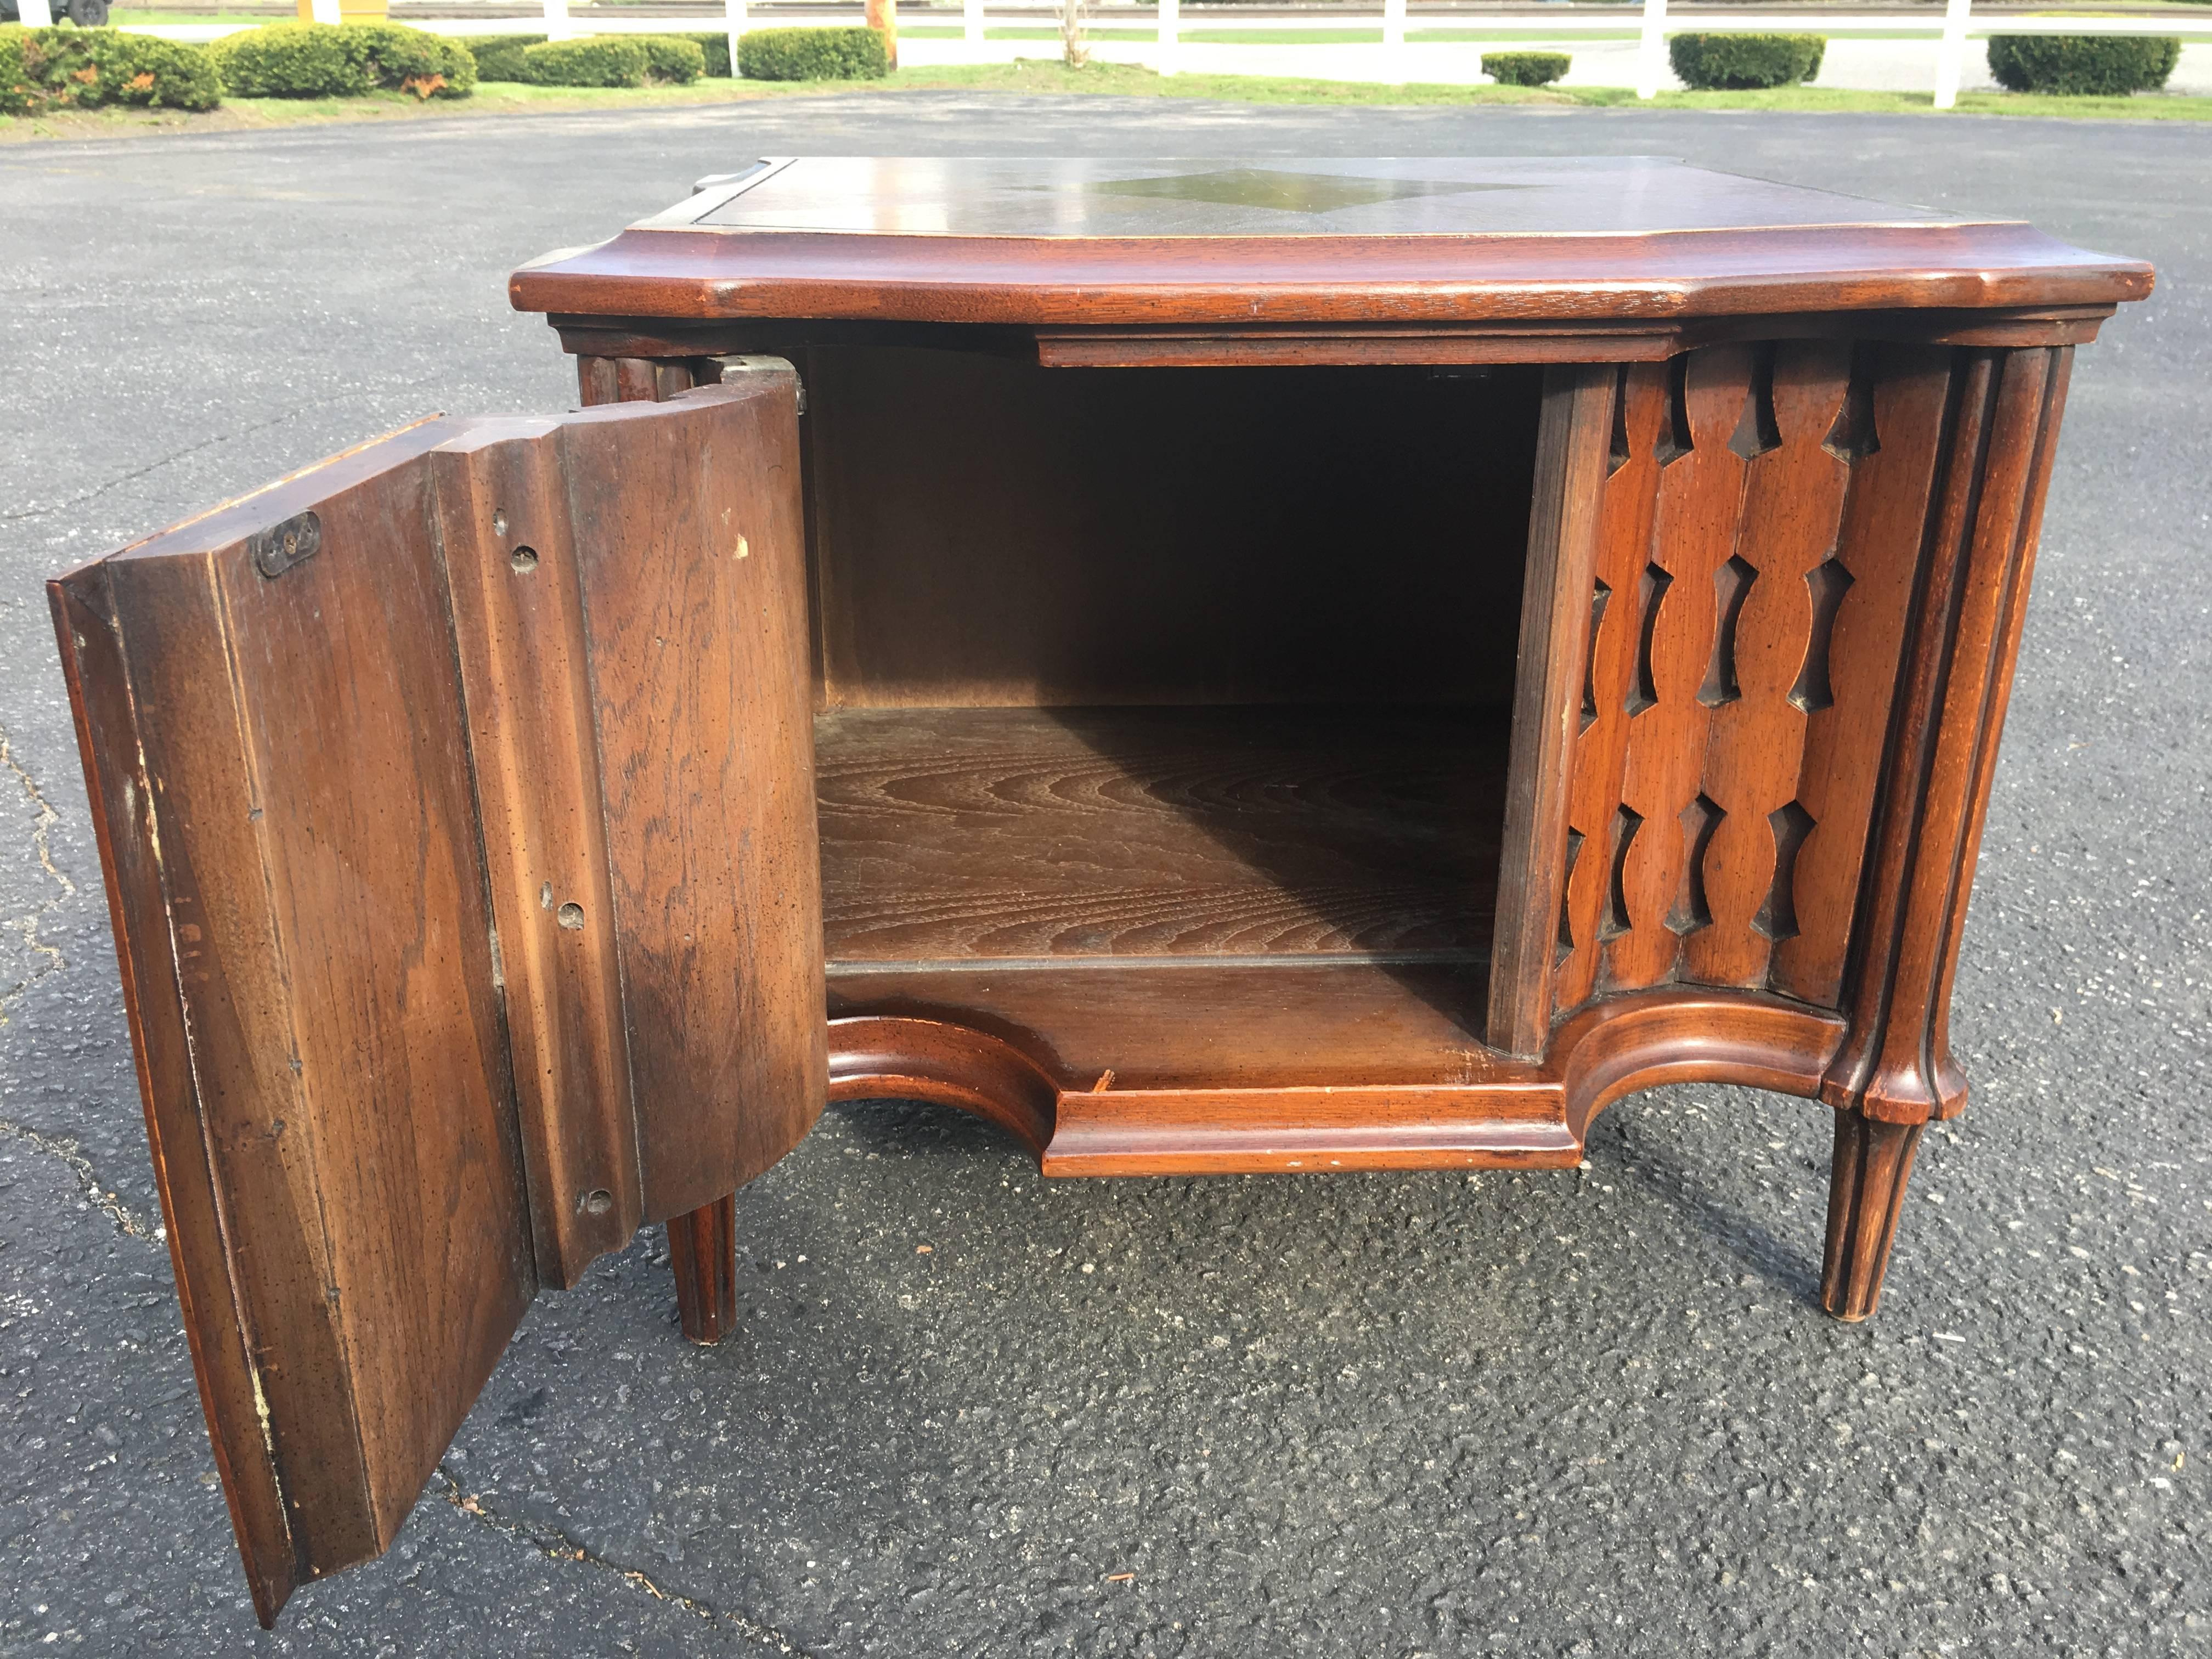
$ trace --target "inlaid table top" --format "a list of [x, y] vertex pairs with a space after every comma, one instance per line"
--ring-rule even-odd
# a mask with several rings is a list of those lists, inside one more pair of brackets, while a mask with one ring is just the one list
[[1892, 204], [1644, 157], [1171, 161], [819, 157], [759, 161], [702, 180], [692, 198], [594, 247], [553, 253], [515, 273], [511, 291], [517, 308], [577, 316], [830, 318], [1028, 325], [1620, 318], [1902, 308], [2105, 307], [2148, 292], [2148, 266], [2065, 246], [2020, 221]]

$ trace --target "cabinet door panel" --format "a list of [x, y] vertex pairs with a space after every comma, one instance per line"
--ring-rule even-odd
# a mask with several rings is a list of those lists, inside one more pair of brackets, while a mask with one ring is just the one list
[[[812, 1126], [827, 1096], [826, 1005], [795, 374], [756, 371], [732, 386], [695, 391], [663, 404], [601, 405], [567, 423], [564, 470], [581, 581], [634, 1084], [639, 1100], [645, 1219], [665, 1220], [720, 1199], [774, 1164]], [[699, 464], [711, 436], [715, 462]]]
[[655, 1189], [638, 1147], [674, 1146], [683, 1180], [731, 1191], [796, 1143], [827, 1088], [792, 388], [763, 383], [544, 421], [423, 422], [56, 580], [50, 588], [100, 838], [157, 1174], [203, 1401], [258, 1608], [267, 1621], [295, 1585], [386, 1548], [537, 1291], [629, 1239]]
[[[150, 1132], [206, 1403], [258, 1607], [270, 1616], [296, 1583], [374, 1554], [386, 1547], [535, 1291], [521, 1163], [494, 975], [463, 714], [422, 456], [447, 430], [434, 422], [373, 445], [55, 583], [64, 653], [72, 660], [89, 778], [102, 820], [119, 951], [128, 965]], [[275, 576], [264, 532], [289, 523], [295, 544], [320, 544]]]

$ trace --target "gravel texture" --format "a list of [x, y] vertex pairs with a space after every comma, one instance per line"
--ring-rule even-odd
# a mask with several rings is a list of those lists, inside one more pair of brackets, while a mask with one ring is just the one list
[[[0, 435], [10, 460], [0, 530], [0, 1653], [802, 1653], [816, 1655], [2179, 1654], [2212, 1651], [2212, 1520], [2204, 1504], [2212, 1221], [2207, 862], [2212, 433], [2211, 130], [2191, 126], [1504, 110], [1338, 110], [877, 94], [645, 116], [549, 118], [15, 148], [0, 153]], [[2029, 216], [2061, 236], [2156, 259], [2161, 286], [2080, 360], [1957, 999], [1956, 1037], [1976, 1099], [1924, 1146], [1881, 1317], [1846, 1328], [1814, 1309], [1829, 1124], [1819, 1106], [1735, 1090], [1677, 1087], [1620, 1104], [1600, 1122], [1583, 1173], [1042, 1182], [1011, 1145], [974, 1122], [895, 1103], [844, 1108], [741, 1199], [743, 1333], [711, 1352], [681, 1342], [657, 1232], [537, 1307], [388, 1558], [297, 1595], [273, 1634], [252, 1626], [195, 1397], [151, 1185], [92, 841], [40, 579], [421, 411], [560, 407], [572, 387], [548, 331], [506, 309], [504, 273], [545, 248], [601, 236], [750, 155], [806, 151], [1141, 155], [1649, 152], [1890, 197]]]

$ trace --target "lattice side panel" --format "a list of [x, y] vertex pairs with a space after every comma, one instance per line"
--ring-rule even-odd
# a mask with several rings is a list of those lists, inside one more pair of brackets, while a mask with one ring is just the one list
[[1704, 699], [1724, 601], [1723, 569], [1734, 556], [1747, 462], [1729, 443], [1745, 414], [1755, 357], [1750, 347], [1707, 348], [1674, 361], [1648, 560], [1636, 586], [1643, 625], [1628, 705], [1631, 709], [1612, 893], [1626, 929], [1607, 942], [1604, 981], [1619, 988], [1644, 988], [1675, 977], [1682, 938], [1707, 925], [1695, 857], [1720, 830], [1715, 806], [1700, 787], [1712, 708]]
[[1562, 1012], [1583, 1003], [1598, 990], [1604, 942], [1626, 926], [1612, 915], [1619, 808], [1630, 720], [1628, 706], [1638, 665], [1643, 628], [1638, 585], [1650, 556], [1661, 442], [1668, 403], [1669, 365], [1658, 363], [1625, 367], [1616, 402], [1613, 454], [1602, 503], [1591, 606], [1593, 620], [1568, 810], [1571, 860], [1566, 872], [1553, 1006]]
[[[1836, 447], [1853, 465], [1833, 560], [1813, 567], [1815, 630], [1796, 694], [1808, 710], [1797, 800], [1809, 820], [1797, 854], [1791, 894], [1796, 933], [1775, 943], [1768, 980], [1773, 990], [1821, 1006], [1838, 1006], [1868, 836], [1933, 491], [1951, 439], [1948, 416], [1954, 354], [1945, 347], [1863, 346]], [[1831, 612], [1828, 628], [1820, 629], [1817, 611], [1824, 605]]]
[[1843, 418], [1850, 380], [1850, 347], [1845, 343], [1779, 343], [1759, 363], [1734, 446], [1750, 456], [1735, 553], [1717, 572], [1717, 626], [1700, 699], [1711, 710], [1701, 799], [1712, 818], [1702, 860], [1689, 871], [1701, 925], [1684, 939], [1680, 976], [1708, 985], [1762, 988], [1774, 942], [1796, 934], [1793, 869], [1814, 822], [1799, 793], [1807, 720], [1802, 672], [1819, 644], [1821, 601], [1833, 587], [1814, 575], [1834, 551], [1850, 473], [1850, 461], [1830, 444]]

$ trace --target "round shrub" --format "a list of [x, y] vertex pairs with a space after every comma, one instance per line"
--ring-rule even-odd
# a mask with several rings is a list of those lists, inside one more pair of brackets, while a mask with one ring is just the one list
[[227, 92], [242, 97], [346, 97], [366, 94], [373, 84], [363, 60], [346, 47], [343, 26], [301, 22], [285, 22], [243, 31], [218, 40], [209, 48]]
[[1529, 87], [1543, 86], [1559, 81], [1568, 72], [1571, 60], [1567, 53], [1523, 51], [1486, 53], [1480, 58], [1482, 70], [1500, 84]]
[[411, 92], [420, 99], [468, 97], [478, 76], [475, 58], [460, 42], [415, 28], [383, 22], [343, 25], [339, 30], [343, 47], [361, 65], [373, 88]]
[[526, 79], [539, 84], [575, 87], [634, 87], [644, 84], [650, 63], [649, 54], [635, 37], [605, 35], [533, 45], [524, 50], [523, 61]]
[[112, 29], [50, 28], [28, 30], [18, 27], [0, 29], [0, 112], [25, 113], [40, 109], [121, 105], [202, 110], [215, 108], [221, 101], [222, 85], [212, 59], [203, 48]]
[[656, 84], [690, 84], [707, 72], [706, 56], [702, 47], [691, 40], [678, 36], [657, 35], [630, 36], [647, 52], [647, 77]]
[[1818, 75], [1826, 44], [1825, 37], [1805, 33], [1693, 33], [1674, 35], [1668, 41], [1669, 61], [1674, 71], [1686, 86], [1698, 90], [1767, 88], [1807, 82]]
[[882, 33], [868, 27], [791, 27], [750, 31], [739, 37], [738, 71], [744, 78], [773, 81], [848, 80], [882, 78], [889, 73], [889, 61]]
[[471, 52], [478, 81], [519, 82], [527, 81], [522, 55], [528, 46], [544, 42], [549, 38], [540, 33], [445, 37]]
[[1997, 35], [1988, 41], [1988, 57], [1992, 76], [2008, 91], [2063, 95], [2124, 95], [2162, 88], [2179, 62], [2181, 41], [2174, 36]]

